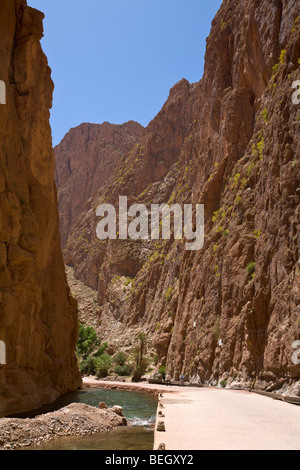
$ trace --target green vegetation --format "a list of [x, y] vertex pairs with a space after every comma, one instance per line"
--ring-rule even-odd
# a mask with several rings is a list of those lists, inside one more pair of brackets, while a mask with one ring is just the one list
[[219, 210], [214, 212], [212, 218], [212, 222], [215, 223], [219, 215], [220, 208]]
[[125, 282], [125, 286], [128, 286], [129, 284], [134, 282], [134, 279], [133, 279], [129, 277], [127, 277]]
[[81, 374], [88, 375], [92, 375], [96, 373], [97, 362], [98, 360], [96, 357], [92, 356], [88, 356], [88, 358], [86, 359], [82, 359], [79, 364], [79, 369], [80, 367]]
[[114, 370], [114, 373], [119, 376], [123, 377], [130, 376], [131, 374], [131, 368], [129, 364], [126, 364], [122, 366], [121, 365], [117, 365]]
[[264, 137], [262, 131], [259, 136], [259, 142], [258, 140], [257, 144], [253, 144], [252, 149], [252, 156], [254, 157], [258, 155], [259, 155], [261, 160], [263, 157], [263, 153], [265, 145], [265, 142]]
[[237, 196], [234, 202], [237, 206], [238, 205], [240, 204], [242, 199], [241, 200], [241, 196]]
[[[94, 358], [95, 357], [99, 356], [104, 353], [107, 347], [107, 343], [103, 343], [101, 347], [101, 340], [97, 337], [97, 333], [94, 328], [89, 326], [85, 327], [81, 324], [79, 324], [79, 335], [77, 343], [77, 352], [80, 357], [85, 360], [93, 353]], [[98, 348], [96, 352], [95, 351], [96, 348]]]
[[282, 49], [279, 58], [279, 63], [277, 63], [273, 66], [272, 71], [273, 69], [273, 75], [276, 75], [279, 69], [280, 65], [284, 65], [285, 64], [286, 56], [286, 50], [284, 49]]
[[226, 388], [227, 384], [227, 381], [226, 380], [222, 380], [221, 382], [220, 380], [220, 384], [222, 388]]
[[284, 49], [280, 51], [282, 52], [281, 53], [279, 59], [281, 65], [284, 65], [286, 57], [286, 50]]
[[118, 351], [114, 356], [113, 359], [114, 365], [115, 363], [114, 373], [119, 376], [129, 376], [131, 373], [132, 368], [128, 362], [128, 358], [127, 354], [122, 351]]
[[247, 273], [253, 277], [254, 277], [255, 273], [255, 270], [256, 266], [255, 262], [251, 262], [247, 265], [246, 269]]
[[127, 355], [122, 351], [118, 351], [114, 356], [114, 362], [116, 365], [123, 366], [126, 364], [127, 359]]
[[146, 356], [147, 348], [149, 341], [147, 335], [144, 333], [140, 333], [138, 336], [138, 341], [139, 343], [134, 352], [135, 367], [134, 368], [132, 378], [132, 382], [136, 382], [140, 381], [142, 376], [143, 376], [147, 369], [148, 364], [148, 360]]
[[253, 230], [255, 231], [253, 232], [256, 239], [258, 240], [260, 238], [261, 234], [261, 230], [257, 231]]
[[214, 270], [214, 274], [215, 272], [216, 277], [220, 277], [221, 275], [219, 271], [219, 269], [218, 265], [215, 265]]
[[232, 190], [236, 188], [238, 184], [239, 179], [241, 175], [238, 173], [236, 173], [233, 178], [232, 181], [231, 188]]
[[112, 366], [113, 362], [113, 360], [111, 356], [107, 354], [102, 354], [98, 359], [96, 363], [96, 374], [98, 378], [103, 378], [107, 376], [109, 372], [109, 370]]
[[172, 286], [169, 286], [165, 294], [165, 298], [166, 302], [170, 302], [172, 298], [173, 292]]
[[98, 367], [105, 352], [108, 346], [105, 342], [101, 345], [101, 340], [98, 338], [96, 330], [90, 326], [85, 327], [84, 325], [80, 324], [79, 327], [79, 337], [78, 337], [76, 350], [79, 362], [79, 367], [82, 374], [91, 375], [97, 373]]
[[250, 178], [253, 172], [254, 167], [255, 167], [254, 163], [251, 163], [247, 168], [246, 172], [247, 178]]
[[268, 113], [267, 108], [264, 108], [264, 109], [261, 114], [262, 114], [263, 119], [266, 124], [268, 121]]
[[147, 336], [142, 332], [138, 337], [138, 346], [133, 351], [133, 362], [126, 353], [120, 350], [116, 352], [113, 356], [106, 352], [108, 346], [107, 342], [101, 343], [96, 331], [93, 327], [79, 324], [79, 335], [76, 352], [78, 357], [79, 367], [82, 374], [87, 375], [95, 375], [99, 378], [103, 378], [113, 373], [122, 377], [133, 375], [132, 381], [138, 381], [146, 371], [148, 366], [149, 360], [145, 355], [147, 350], [148, 340]]
[[257, 148], [259, 155], [261, 158], [261, 160], [263, 156], [264, 144], [265, 146], [264, 138], [262, 135], [258, 143], [257, 144]]

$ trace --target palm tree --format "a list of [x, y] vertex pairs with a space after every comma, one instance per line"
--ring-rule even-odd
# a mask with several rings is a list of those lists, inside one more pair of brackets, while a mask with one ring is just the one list
[[135, 353], [136, 357], [136, 366], [133, 373], [132, 381], [139, 381], [144, 373], [145, 373], [147, 366], [147, 361], [145, 358], [145, 354], [147, 350], [147, 346], [149, 343], [149, 339], [145, 333], [142, 332], [138, 334], [138, 338], [139, 344], [137, 348]]

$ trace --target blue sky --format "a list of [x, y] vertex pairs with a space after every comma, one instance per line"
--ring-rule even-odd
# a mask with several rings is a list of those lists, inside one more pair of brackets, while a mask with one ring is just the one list
[[167, 98], [171, 87], [184, 77], [192, 83], [200, 80], [203, 72], [206, 38], [209, 34], [212, 20], [221, 5], [221, 0], [129, 0], [28, 0], [28, 5], [45, 12], [44, 28], [45, 36], [42, 40], [42, 47], [48, 58], [55, 87], [53, 105], [51, 112], [51, 125], [54, 145], [58, 144], [69, 129], [84, 122], [99, 123], [106, 121], [117, 124], [123, 123], [129, 120], [135, 120], [146, 126], [160, 110]]

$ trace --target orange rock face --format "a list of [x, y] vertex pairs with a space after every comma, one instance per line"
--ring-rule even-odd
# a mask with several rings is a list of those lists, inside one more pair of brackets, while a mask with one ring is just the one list
[[[183, 79], [171, 90], [169, 98], [161, 111], [145, 130], [136, 145], [111, 176], [87, 204], [71, 230], [65, 249], [65, 261], [74, 267], [75, 275], [97, 291], [101, 310], [99, 331], [104, 339], [119, 340], [127, 329], [133, 328], [147, 332], [151, 337], [160, 361], [177, 380], [182, 371], [188, 379], [204, 383], [218, 383], [221, 379], [234, 386], [250, 386], [273, 389], [300, 379], [300, 366], [292, 361], [294, 341], [299, 338], [300, 313], [299, 216], [300, 129], [299, 124], [300, 107], [292, 101], [293, 83], [300, 78], [300, 7], [298, 1], [280, 2], [246, 0], [225, 1], [212, 23], [211, 33], [207, 40], [206, 63], [203, 79], [193, 86]], [[127, 195], [129, 204], [140, 201], [150, 207], [151, 203], [200, 203], [205, 205], [205, 243], [203, 250], [188, 252], [181, 241], [99, 241], [96, 236], [96, 207], [103, 202], [117, 204], [119, 195]]]
[[24, 0], [3, 0], [0, 5], [0, 78], [6, 83], [6, 105], [0, 105], [0, 340], [6, 343], [6, 365], [0, 366], [0, 416], [36, 408], [55, 399], [61, 394], [78, 388], [82, 384], [74, 352], [77, 338], [78, 318], [76, 302], [70, 295], [61, 254], [56, 191], [54, 180], [54, 152], [52, 148], [49, 120], [49, 109], [52, 104], [53, 85], [50, 76], [50, 70], [40, 45], [43, 32], [42, 24], [43, 14], [29, 7]]
[[100, 189], [118, 166], [122, 157], [129, 152], [136, 143], [143, 130], [142, 125], [132, 121], [122, 125], [113, 125], [105, 122], [101, 125], [93, 124], [83, 124], [69, 131], [60, 144], [55, 148], [56, 164], [56, 181], [58, 189], [58, 194], [60, 217], [60, 230], [62, 242], [62, 247], [64, 247], [69, 234], [75, 222], [83, 212], [87, 201]]

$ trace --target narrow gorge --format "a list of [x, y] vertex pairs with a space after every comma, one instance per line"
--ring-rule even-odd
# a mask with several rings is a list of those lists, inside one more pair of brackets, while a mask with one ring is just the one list
[[[198, 385], [219, 385], [243, 389], [299, 391], [300, 361], [297, 346], [300, 336], [300, 102], [298, 93], [300, 81], [300, 0], [225, 0], [213, 21], [207, 42], [203, 78], [195, 84], [183, 79], [173, 86], [162, 109], [146, 127], [134, 121], [116, 125], [106, 122], [100, 124], [84, 123], [70, 130], [59, 144], [53, 148], [49, 121], [53, 90], [50, 68], [40, 43], [43, 33], [43, 14], [27, 5], [26, 0], [0, 0], [0, 78], [6, 87], [6, 103], [0, 106], [0, 417], [33, 410], [83, 386], [75, 351], [80, 321], [95, 328], [101, 340], [108, 342], [113, 352], [131, 349], [141, 331], [149, 340], [157, 368], [163, 366], [175, 381], [183, 374], [186, 381]], [[98, 205], [111, 204], [118, 210], [120, 196], [128, 196], [128, 206], [138, 203], [150, 210], [152, 204], [204, 204], [205, 234], [203, 249], [192, 251], [185, 250], [185, 240], [175, 239], [173, 230], [169, 240], [133, 239], [100, 240], [96, 235]]]
[[[95, 324], [99, 335], [117, 348], [129, 346], [139, 330], [150, 336], [159, 363], [177, 380], [182, 372], [190, 382], [206, 384], [226, 383], [230, 387], [276, 390], [299, 381], [300, 365], [292, 361], [295, 342], [300, 339], [299, 193], [299, 105], [292, 99], [300, 72], [300, 7], [298, 1], [225, 0], [215, 18], [207, 42], [204, 77], [197, 83], [190, 84], [185, 78], [173, 87], [163, 108], [147, 127], [133, 137], [129, 132], [132, 148], [124, 149], [118, 129], [106, 123], [98, 126], [86, 124], [71, 130], [55, 149], [57, 165], [56, 178], [58, 188], [64, 259], [78, 280], [98, 293]], [[184, 240], [100, 240], [96, 236], [98, 204], [111, 203], [118, 210], [119, 196], [128, 196], [128, 205], [142, 202], [149, 210], [152, 204], [205, 204], [205, 244], [200, 251], [185, 251]], [[86, 196], [84, 207], [80, 200], [82, 186]], [[106, 178], [107, 167], [112, 170]], [[99, 170], [105, 178], [98, 178]], [[128, 143], [128, 134], [122, 137]]]

